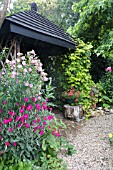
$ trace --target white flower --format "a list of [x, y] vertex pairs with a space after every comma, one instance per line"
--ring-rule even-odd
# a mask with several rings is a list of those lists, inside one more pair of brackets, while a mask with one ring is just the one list
[[21, 69], [22, 67], [22, 65], [20, 65], [16, 66]]

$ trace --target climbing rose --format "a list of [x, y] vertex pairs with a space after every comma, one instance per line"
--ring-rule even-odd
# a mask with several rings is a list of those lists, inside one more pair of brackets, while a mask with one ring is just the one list
[[109, 72], [113, 71], [112, 70], [112, 68], [111, 67], [107, 67], [105, 70]]

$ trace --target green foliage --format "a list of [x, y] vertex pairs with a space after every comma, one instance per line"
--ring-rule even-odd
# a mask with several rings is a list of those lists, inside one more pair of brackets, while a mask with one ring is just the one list
[[89, 72], [91, 65], [90, 59], [91, 51], [92, 46], [84, 43], [83, 41], [78, 40], [78, 44], [75, 52], [70, 54], [69, 56], [65, 56], [64, 63], [62, 65], [65, 70], [65, 74], [67, 81], [67, 85], [65, 81], [64, 88], [66, 89], [70, 87], [71, 86], [73, 87], [82, 93], [82, 102], [78, 103], [83, 105], [83, 109], [86, 110], [92, 106], [92, 104], [96, 103], [97, 102], [95, 96], [96, 98], [95, 94], [92, 98], [90, 94], [91, 93], [95, 86], [95, 84], [92, 80], [91, 76]]
[[112, 20], [113, 16], [113, 10], [112, 12], [113, 5], [113, 1], [111, 0], [91, 0], [85, 1], [87, 0], [83, 0], [77, 3], [76, 1], [73, 6], [74, 13], [79, 12], [79, 14], [80, 14], [78, 22], [76, 23], [74, 27], [69, 29], [71, 34], [75, 37], [77, 37], [81, 38], [86, 42], [91, 42], [93, 46], [93, 53], [96, 53], [97, 56], [102, 56], [106, 58], [113, 58], [112, 56], [113, 46], [113, 24]]
[[112, 107], [111, 108], [113, 107], [112, 105], [113, 103], [113, 75], [111, 67], [107, 67], [106, 69], [109, 69], [107, 68], [111, 69], [111, 71], [107, 70], [109, 71], [106, 70], [106, 72], [104, 76], [102, 78], [99, 83], [102, 88], [101, 89], [102, 97], [102, 101], [101, 102], [103, 106], [103, 107], [108, 108]]
[[26, 161], [23, 162], [17, 159], [13, 158], [8, 160], [8, 158], [5, 159], [1, 158], [0, 163], [0, 170], [24, 170], [22, 169], [27, 170], [33, 170], [31, 162], [24, 162]]

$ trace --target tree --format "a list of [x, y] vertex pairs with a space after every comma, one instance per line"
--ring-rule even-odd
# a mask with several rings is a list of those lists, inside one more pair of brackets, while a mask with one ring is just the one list
[[86, 42], [91, 42], [93, 46], [93, 54], [94, 52], [97, 56], [101, 56], [105, 58], [109, 58], [113, 60], [113, 9], [113, 0], [83, 0], [77, 3], [74, 3], [73, 7], [74, 13], [79, 12], [80, 16], [79, 15], [79, 19], [75, 26], [70, 28], [71, 32], [70, 30], [71, 34], [75, 37], [78, 37], [82, 39]]
[[[71, 25], [72, 26], [74, 26], [75, 22], [78, 18], [78, 14], [74, 13], [72, 9], [73, 2], [80, 1], [78, 0], [45, 0], [47, 1], [39, 0], [35, 0], [35, 3], [37, 3], [38, 9], [38, 13], [46, 17], [52, 21], [65, 30]], [[25, 1], [21, 0], [16, 0], [14, 3], [14, 7], [11, 13], [15, 13], [20, 12], [27, 10], [30, 10], [30, 5], [32, 1], [32, 0]]]
[[5, 18], [8, 6], [9, 0], [2, 0], [0, 3], [1, 7], [0, 14], [0, 29], [2, 25]]

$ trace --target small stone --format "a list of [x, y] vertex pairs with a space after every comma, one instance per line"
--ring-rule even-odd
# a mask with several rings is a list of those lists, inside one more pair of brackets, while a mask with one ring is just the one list
[[113, 114], [113, 109], [110, 109], [110, 114]]

